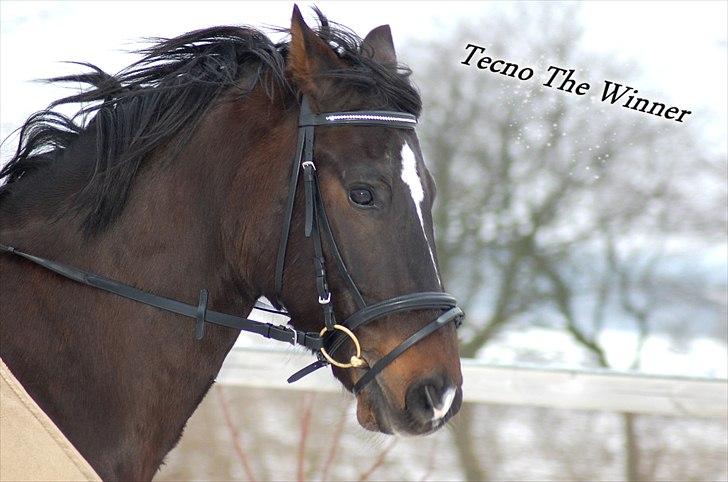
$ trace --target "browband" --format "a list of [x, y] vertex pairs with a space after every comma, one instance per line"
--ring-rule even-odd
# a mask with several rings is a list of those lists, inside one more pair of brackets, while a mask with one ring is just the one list
[[337, 125], [356, 125], [383, 126], [404, 129], [414, 129], [418, 122], [416, 117], [412, 114], [393, 111], [344, 111], [319, 114], [306, 113], [300, 116], [299, 127]]

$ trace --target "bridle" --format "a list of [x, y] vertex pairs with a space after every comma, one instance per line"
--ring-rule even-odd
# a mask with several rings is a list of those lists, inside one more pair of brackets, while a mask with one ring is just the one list
[[[305, 236], [312, 239], [314, 250], [314, 265], [316, 288], [324, 319], [324, 328], [320, 331], [321, 336], [330, 333], [319, 353], [319, 360], [291, 376], [289, 382], [294, 381], [329, 363], [341, 368], [363, 368], [367, 365], [361, 356], [361, 346], [354, 332], [359, 328], [377, 319], [391, 314], [414, 310], [437, 309], [445, 311], [440, 316], [419, 330], [369, 368], [354, 385], [353, 392], [357, 393], [388, 365], [406, 350], [433, 332], [453, 321], [459, 326], [464, 315], [453, 296], [442, 292], [419, 292], [393, 298], [368, 305], [348, 270], [333, 235], [320, 192], [314, 157], [314, 127], [350, 125], [386, 127], [413, 130], [417, 123], [416, 117], [409, 113], [386, 111], [356, 111], [316, 114], [312, 112], [308, 99], [304, 96], [301, 102], [297, 150], [294, 156], [284, 220], [277, 258], [275, 276], [275, 299], [279, 300], [283, 284], [284, 264], [299, 176], [303, 171], [305, 208]], [[322, 244], [322, 234], [326, 240], [331, 256], [357, 307], [357, 311], [341, 323], [336, 322], [328, 282]], [[336, 361], [332, 356], [343, 344], [348, 337], [353, 343], [357, 353], [347, 362]]]
[[[444, 292], [421, 292], [404, 295], [371, 304], [367, 304], [347, 268], [333, 235], [320, 192], [314, 157], [314, 130], [316, 126], [339, 126], [343, 125], [380, 126], [401, 129], [413, 129], [417, 123], [416, 117], [408, 113], [392, 111], [357, 111], [314, 114], [311, 110], [308, 99], [304, 96], [301, 102], [296, 153], [294, 157], [275, 269], [275, 304], [279, 310], [266, 310], [284, 314], [280, 300], [283, 284], [285, 258], [299, 178], [303, 172], [305, 207], [305, 236], [313, 241], [315, 279], [318, 301], [322, 309], [324, 325], [320, 333], [299, 331], [292, 327], [261, 322], [207, 309], [209, 295], [206, 289], [200, 290], [196, 306], [140, 290], [124, 283], [21, 251], [0, 243], [0, 252], [16, 255], [74, 281], [99, 289], [160, 309], [196, 319], [195, 336], [199, 341], [204, 335], [205, 322], [258, 334], [264, 337], [305, 347], [317, 353], [318, 360], [294, 374], [287, 380], [291, 383], [328, 364], [343, 368], [366, 368], [367, 364], [361, 355], [361, 345], [355, 333], [357, 329], [375, 320], [391, 314], [420, 310], [441, 310], [441, 315], [417, 331], [370, 367], [354, 384], [352, 391], [357, 394], [388, 365], [413, 345], [451, 322], [459, 327], [464, 316], [454, 297]], [[340, 275], [346, 284], [359, 310], [340, 323], [336, 321], [325, 265], [322, 234], [325, 239]], [[345, 362], [338, 361], [333, 357], [348, 339], [354, 344], [355, 355]]]

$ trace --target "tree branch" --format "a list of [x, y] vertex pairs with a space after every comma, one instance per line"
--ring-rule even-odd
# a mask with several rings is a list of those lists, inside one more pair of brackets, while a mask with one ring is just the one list
[[226, 397], [222, 386], [218, 384], [215, 384], [215, 388], [217, 392], [219, 401], [224, 418], [224, 421], [232, 439], [237, 457], [240, 462], [249, 481], [254, 482], [257, 480], [253, 473], [249, 460], [241, 442], [239, 434], [233, 422], [230, 412], [229, 404]]

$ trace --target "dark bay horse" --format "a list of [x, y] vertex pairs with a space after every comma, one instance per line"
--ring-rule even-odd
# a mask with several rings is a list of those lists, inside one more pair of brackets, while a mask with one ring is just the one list
[[[261, 295], [287, 310], [296, 329], [319, 333], [322, 329], [320, 278], [312, 276], [311, 212], [310, 185], [326, 212], [332, 236], [323, 240], [324, 264], [336, 267], [338, 255], [349, 270], [328, 270], [334, 319], [344, 320], [361, 310], [357, 295], [370, 304], [413, 293], [443, 293], [437, 267], [431, 213], [435, 185], [425, 166], [414, 130], [391, 127], [417, 117], [422, 101], [398, 63], [388, 25], [376, 28], [362, 40], [319, 15], [320, 28], [311, 30], [295, 7], [288, 42], [275, 43], [254, 28], [216, 27], [161, 41], [143, 52], [144, 59], [112, 77], [89, 63], [90, 73], [52, 79], [88, 83], [89, 90], [61, 100], [31, 117], [22, 127], [18, 151], [0, 174], [6, 183], [0, 188], [0, 244], [113, 279], [159, 296], [194, 304], [201, 286], [208, 290], [211, 311], [246, 314]], [[211, 386], [239, 331], [209, 324], [200, 340], [195, 337], [193, 320], [74, 282], [8, 251], [0, 254], [0, 356], [27, 390], [104, 479], [149, 480], [181, 436], [184, 425]], [[454, 324], [447, 323], [410, 342], [442, 312], [419, 305], [414, 309], [387, 313], [356, 329], [363, 366], [332, 371], [345, 387], [356, 392], [358, 421], [366, 429], [388, 433], [426, 434], [440, 428], [460, 409], [462, 379]], [[315, 112], [385, 112], [375, 125], [346, 124], [347, 115], [339, 116], [335, 126], [317, 124], [315, 149], [304, 108]], [[292, 210], [283, 284], [278, 291], [274, 274], [290, 192]], [[291, 158], [303, 150], [316, 161], [305, 166], [306, 190], [291, 190]], [[72, 119], [52, 111], [57, 104], [80, 102], [87, 106]], [[397, 352], [364, 389], [354, 389], [373, 366]], [[356, 297], [348, 276], [357, 282]]]

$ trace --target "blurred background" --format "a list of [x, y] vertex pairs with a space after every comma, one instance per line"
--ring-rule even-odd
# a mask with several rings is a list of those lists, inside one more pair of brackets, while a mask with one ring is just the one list
[[[462, 356], [484, 364], [594, 371], [636, 372], [677, 380], [727, 377], [728, 291], [727, 30], [726, 2], [614, 3], [316, 2], [330, 19], [348, 26], [362, 36], [381, 23], [391, 23], [400, 61], [411, 67], [425, 106], [418, 133], [427, 163], [439, 187], [434, 213], [440, 268], [449, 290], [460, 299], [469, 319], [460, 332]], [[468, 402], [449, 426], [429, 438], [391, 438], [368, 433], [356, 425], [352, 397], [342, 392], [293, 391], [220, 383], [210, 392], [157, 477], [161, 480], [217, 479], [266, 480], [726, 480], [728, 476], [728, 430], [725, 417], [705, 418]], [[291, 2], [1, 2], [0, 108], [3, 162], [13, 154], [17, 137], [12, 133], [28, 116], [69, 91], [31, 81], [78, 70], [59, 61], [89, 61], [113, 73], [137, 58], [129, 53], [142, 37], [175, 36], [192, 29], [221, 24], [289, 25]], [[604, 79], [636, 87], [644, 97], [693, 111], [682, 124], [600, 102]], [[488, 55], [534, 68], [536, 75], [528, 83], [463, 65], [467, 42], [484, 46]], [[593, 85], [586, 97], [565, 94], [542, 86], [548, 65], [577, 69], [576, 77]], [[253, 342], [240, 337], [241, 350]]]

